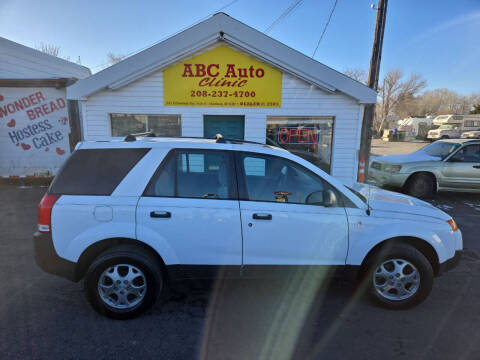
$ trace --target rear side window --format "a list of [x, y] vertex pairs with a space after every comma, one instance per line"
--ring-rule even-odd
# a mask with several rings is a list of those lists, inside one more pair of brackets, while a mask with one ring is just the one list
[[64, 165], [53, 181], [49, 189], [49, 193], [53, 194], [76, 195], [110, 195], [126, 175], [149, 150], [145, 148], [136, 148], [132, 149], [92, 149], [78, 150], [74, 152]]
[[144, 196], [216, 199], [236, 199], [236, 195], [234, 181], [234, 175], [231, 154], [225, 151], [201, 150], [177, 150], [168, 157], [153, 177], [145, 192]]

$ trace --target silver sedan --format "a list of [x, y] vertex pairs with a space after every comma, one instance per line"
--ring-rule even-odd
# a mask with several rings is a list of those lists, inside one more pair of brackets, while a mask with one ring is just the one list
[[480, 192], [480, 140], [455, 139], [437, 141], [411, 154], [393, 155], [379, 157], [372, 160], [368, 172], [369, 180], [374, 182], [377, 186], [401, 189], [410, 195], [422, 198], [432, 196], [438, 191]]

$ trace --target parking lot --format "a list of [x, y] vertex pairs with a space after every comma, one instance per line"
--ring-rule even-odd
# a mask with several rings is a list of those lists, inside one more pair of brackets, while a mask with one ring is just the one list
[[371, 148], [371, 155], [374, 156], [390, 155], [397, 154], [404, 154], [411, 153], [427, 145], [430, 142], [424, 141], [402, 142], [388, 142], [381, 139], [372, 139]]
[[46, 187], [21, 187], [1, 184], [0, 222], [3, 233], [0, 237], [0, 271], [3, 281], [0, 291], [0, 358], [5, 359], [99, 358], [138, 359], [372, 359], [480, 359], [480, 297], [479, 264], [480, 244], [477, 229], [480, 218], [480, 195], [441, 194], [432, 203], [454, 216], [463, 233], [466, 253], [459, 267], [437, 279], [429, 299], [418, 307], [404, 311], [391, 311], [376, 307], [358, 295], [354, 285], [338, 280], [321, 284], [321, 280], [300, 274], [285, 280], [252, 280], [186, 283], [178, 284], [169, 301], [157, 305], [145, 315], [130, 321], [113, 321], [97, 315], [84, 300], [82, 283], [75, 283], [44, 273], [34, 265], [31, 235], [35, 229], [38, 203]]

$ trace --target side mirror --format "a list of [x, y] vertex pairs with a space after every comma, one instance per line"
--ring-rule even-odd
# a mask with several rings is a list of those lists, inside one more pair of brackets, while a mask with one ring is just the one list
[[337, 198], [336, 197], [335, 192], [330, 189], [324, 191], [324, 206], [328, 207], [332, 207], [336, 206], [337, 202]]
[[305, 202], [310, 205], [318, 205], [328, 207], [332, 207], [336, 205], [337, 203], [337, 199], [335, 193], [330, 189], [322, 191], [316, 191], [308, 195]]

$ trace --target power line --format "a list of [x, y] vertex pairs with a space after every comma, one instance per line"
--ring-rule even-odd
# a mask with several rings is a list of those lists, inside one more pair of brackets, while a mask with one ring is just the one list
[[267, 27], [264, 33], [267, 34], [277, 25], [295, 10], [304, 0], [295, 0], [293, 4], [284, 11], [271, 25]]
[[315, 49], [313, 53], [312, 58], [314, 58], [316, 53], [323, 38], [330, 23], [332, 17], [337, 5], [338, 0], [335, 0], [334, 4], [331, 10], [329, 17], [320, 37], [318, 41]]
[[[142, 48], [126, 54], [122, 60], [135, 54], [154, 46], [168, 38], [173, 36], [184, 31], [185, 30], [207, 19], [216, 13], [220, 12], [225, 9], [237, 2], [240, 0], [233, 0], [228, 3], [222, 7], [202, 18], [198, 20], [194, 23], [186, 27], [182, 28], [182, 29], [155, 42]], [[104, 63], [90, 68], [93, 70], [94, 69], [101, 68], [110, 64], [112, 63], [110, 62], [106, 62]]]

